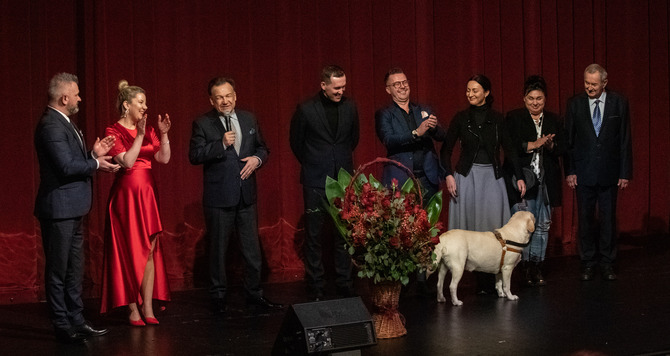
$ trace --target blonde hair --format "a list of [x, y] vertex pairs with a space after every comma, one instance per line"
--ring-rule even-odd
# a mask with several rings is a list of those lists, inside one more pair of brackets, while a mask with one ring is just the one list
[[119, 93], [117, 99], [117, 107], [119, 114], [123, 116], [125, 112], [124, 108], [123, 103], [126, 102], [130, 103], [139, 93], [145, 94], [145, 90], [140, 87], [136, 86], [130, 86], [127, 80], [124, 79], [119, 82], [118, 87]]

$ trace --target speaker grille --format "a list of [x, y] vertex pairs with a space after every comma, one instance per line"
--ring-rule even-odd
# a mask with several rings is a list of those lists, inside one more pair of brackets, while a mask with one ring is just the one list
[[369, 321], [364, 323], [360, 323], [347, 325], [333, 326], [331, 335], [334, 348], [367, 345], [375, 342], [372, 331], [373, 326]]

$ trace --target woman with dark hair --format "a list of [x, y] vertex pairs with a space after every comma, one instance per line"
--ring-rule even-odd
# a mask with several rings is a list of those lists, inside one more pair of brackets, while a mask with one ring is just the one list
[[[486, 76], [479, 74], [470, 78], [467, 83], [466, 96], [470, 106], [465, 110], [458, 112], [450, 123], [445, 141], [441, 149], [441, 162], [447, 172], [446, 185], [450, 196], [448, 229], [461, 229], [473, 231], [490, 231], [501, 227], [510, 219], [510, 210], [503, 176], [501, 160], [501, 145], [507, 141], [503, 139], [503, 115], [491, 107], [493, 100], [490, 81]], [[485, 273], [477, 273], [477, 293], [494, 294], [494, 275]], [[456, 166], [452, 168], [452, 153], [457, 142], [460, 142], [461, 151]]]
[[163, 164], [168, 164], [171, 154], [168, 135], [171, 124], [169, 116], [162, 117], [158, 115], [158, 131], [147, 124], [147, 109], [145, 92], [141, 87], [129, 86], [127, 81], [123, 80], [119, 84], [117, 107], [120, 116], [119, 120], [105, 130], [106, 137], [110, 135], [116, 138], [115, 145], [108, 153], [122, 168], [117, 174], [109, 196], [103, 272], [103, 286], [101, 312], [105, 313], [114, 307], [129, 305], [129, 323], [134, 326], [155, 325], [159, 323], [154, 314], [152, 300], [157, 299], [166, 301], [170, 299], [166, 272], [159, 237], [162, 227], [158, 210], [157, 195], [154, 179], [151, 173], [151, 159]]
[[[546, 284], [540, 267], [545, 257], [548, 240], [548, 233], [551, 222], [551, 207], [561, 206], [562, 191], [561, 193], [562, 181], [559, 162], [559, 158], [565, 150], [562, 128], [558, 115], [544, 110], [546, 99], [546, 82], [541, 76], [533, 75], [526, 79], [523, 90], [525, 107], [508, 112], [506, 119], [507, 134], [511, 141], [511, 148], [504, 165], [507, 181], [508, 196], [512, 213], [522, 210], [532, 211], [536, 219], [535, 230], [531, 237], [530, 244], [523, 251], [522, 264], [524, 283], [533, 286], [541, 286]], [[522, 167], [521, 175], [517, 174], [514, 166]], [[516, 184], [518, 178], [522, 179], [525, 184]]]

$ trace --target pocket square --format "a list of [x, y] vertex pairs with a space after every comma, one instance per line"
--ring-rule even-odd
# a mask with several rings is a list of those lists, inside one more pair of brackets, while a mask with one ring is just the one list
[[251, 135], [255, 134], [256, 131], [255, 128], [251, 128], [249, 132], [250, 136]]

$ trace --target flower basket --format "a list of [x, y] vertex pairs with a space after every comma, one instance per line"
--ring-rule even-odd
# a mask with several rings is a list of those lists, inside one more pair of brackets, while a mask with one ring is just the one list
[[[328, 177], [326, 183], [327, 209], [344, 239], [348, 251], [358, 269], [357, 277], [370, 279], [373, 303], [376, 307], [374, 316], [377, 333], [380, 338], [401, 336], [406, 334], [402, 317], [397, 311], [400, 288], [409, 282], [410, 275], [426, 269], [433, 264], [433, 249], [442, 226], [438, 221], [442, 206], [442, 192], [435, 194], [424, 209], [419, 183], [413, 175], [411, 171], [398, 162], [384, 158], [378, 158], [359, 167], [353, 176], [344, 170], [340, 170], [337, 180]], [[367, 178], [363, 173], [370, 165], [379, 164], [392, 164], [405, 171], [409, 177], [402, 186], [394, 179], [389, 187], [384, 186], [371, 174]]]
[[376, 333], [378, 339], [393, 338], [400, 337], [406, 335], [407, 331], [405, 327], [405, 319], [398, 310], [399, 300], [401, 289], [401, 282], [383, 282], [378, 284], [371, 283], [370, 288], [372, 294], [371, 301], [375, 308], [372, 318]]

